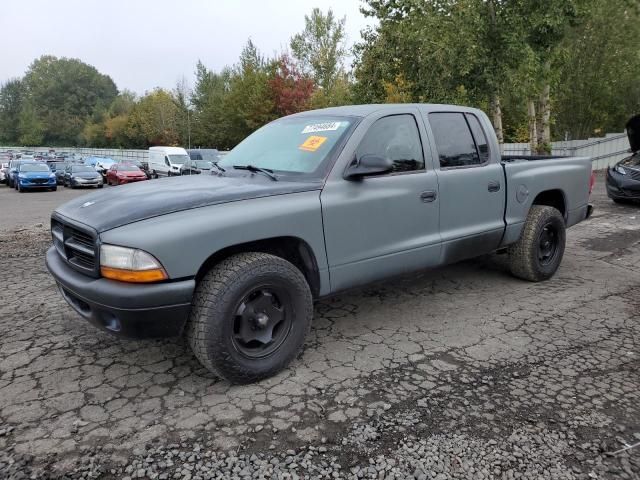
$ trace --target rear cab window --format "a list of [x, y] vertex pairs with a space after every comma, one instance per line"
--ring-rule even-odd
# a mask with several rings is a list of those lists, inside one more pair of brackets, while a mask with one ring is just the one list
[[477, 117], [471, 113], [453, 112], [435, 112], [429, 114], [429, 121], [433, 134], [441, 169], [467, 167], [475, 167], [487, 164], [490, 158], [490, 152], [487, 138]]

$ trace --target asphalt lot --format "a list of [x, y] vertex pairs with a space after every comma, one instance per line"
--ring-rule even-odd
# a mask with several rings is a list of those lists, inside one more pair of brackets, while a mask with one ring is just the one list
[[18, 194], [0, 185], [0, 203], [3, 214], [0, 236], [0, 478], [56, 477], [122, 478], [406, 478], [640, 478], [640, 447], [614, 453], [640, 441], [640, 206], [617, 206], [606, 198], [600, 176], [593, 197], [596, 208], [593, 218], [569, 230], [565, 259], [556, 277], [535, 285], [509, 276], [501, 255], [487, 257], [364, 288], [317, 304], [314, 324], [302, 356], [281, 375], [251, 386], [230, 386], [202, 369], [181, 339], [137, 342], [116, 339], [84, 323], [62, 300], [44, 266], [43, 254], [49, 243], [48, 217], [53, 206], [84, 192], [61, 189], [54, 193]]

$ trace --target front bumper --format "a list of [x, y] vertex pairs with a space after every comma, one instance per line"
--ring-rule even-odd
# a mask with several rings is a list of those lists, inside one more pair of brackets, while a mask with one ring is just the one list
[[118, 178], [117, 180], [118, 184], [123, 185], [125, 184], [148, 180], [149, 179], [145, 176], [146, 177], [140, 177]]
[[71, 181], [71, 185], [77, 187], [95, 187], [103, 184], [103, 180], [101, 178], [91, 179], [83, 179], [73, 178]]
[[50, 189], [56, 187], [57, 183], [54, 178], [44, 183], [36, 183], [32, 181], [26, 180], [18, 180], [19, 186], [20, 184], [21, 189]]
[[194, 279], [172, 282], [149, 284], [129, 284], [102, 278], [92, 278], [76, 271], [67, 264], [52, 246], [46, 253], [46, 266], [54, 278], [64, 298], [75, 311], [91, 324], [118, 336], [132, 338], [153, 338], [177, 336], [181, 334], [189, 315], [195, 284]]
[[640, 181], [633, 178], [629, 175], [621, 175], [608, 169], [606, 179], [606, 188], [608, 197], [617, 200], [640, 200]]

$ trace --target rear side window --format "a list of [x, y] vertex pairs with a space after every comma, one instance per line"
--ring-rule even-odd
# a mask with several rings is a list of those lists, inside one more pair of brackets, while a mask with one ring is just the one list
[[478, 152], [471, 132], [463, 113], [451, 112], [445, 113], [429, 113], [429, 119], [439, 157], [440, 165], [441, 168], [461, 167], [479, 165], [483, 163]]
[[408, 114], [402, 114], [385, 117], [378, 120], [370, 127], [357, 149], [356, 155], [359, 159], [362, 155], [370, 154], [390, 159], [393, 163], [393, 172], [405, 172], [425, 169], [425, 165], [419, 133], [414, 117]]
[[473, 137], [480, 157], [481, 163], [485, 163], [489, 161], [489, 150], [488, 141], [483, 129], [478, 119], [475, 115], [471, 114], [465, 114], [468, 124], [472, 132]]

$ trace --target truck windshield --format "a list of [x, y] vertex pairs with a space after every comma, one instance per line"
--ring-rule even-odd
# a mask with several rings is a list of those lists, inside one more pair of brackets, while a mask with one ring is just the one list
[[225, 169], [233, 169], [233, 166], [245, 166], [249, 165], [273, 171], [277, 173], [306, 174], [320, 173], [331, 151], [350, 129], [355, 119], [348, 117], [316, 116], [300, 116], [302, 117], [284, 118], [273, 122], [261, 128], [249, 136], [218, 162]]

